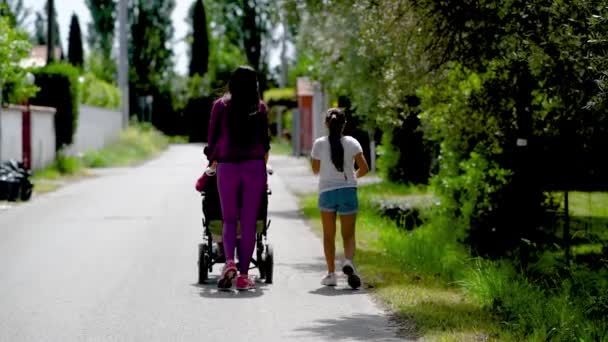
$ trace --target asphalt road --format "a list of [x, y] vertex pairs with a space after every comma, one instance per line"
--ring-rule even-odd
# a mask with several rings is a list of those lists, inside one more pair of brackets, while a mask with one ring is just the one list
[[[231, 339], [248, 341], [397, 341], [397, 328], [365, 290], [355, 291], [346, 288], [344, 279], [337, 289], [323, 288], [319, 283], [324, 271], [321, 243], [298, 213], [297, 202], [284, 183], [294, 181], [281, 174], [281, 159], [275, 164], [276, 174], [270, 181], [273, 191], [270, 203], [271, 228], [269, 238], [275, 248], [275, 277], [273, 285], [259, 284], [254, 292], [218, 292], [214, 283], [202, 286], [196, 284], [197, 243], [202, 239], [200, 197], [192, 187], [202, 168], [202, 146], [182, 145], [172, 147], [159, 158], [135, 168], [105, 170], [100, 176], [80, 181], [26, 203], [0, 212], [0, 341], [211, 341]], [[211, 277], [216, 278], [219, 271], [217, 265]]]

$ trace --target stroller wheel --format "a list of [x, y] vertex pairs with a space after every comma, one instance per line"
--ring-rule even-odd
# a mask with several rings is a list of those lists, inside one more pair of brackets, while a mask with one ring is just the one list
[[260, 275], [260, 279], [265, 279], [266, 277], [266, 269], [265, 265], [263, 247], [261, 249], [259, 245], [258, 245], [256, 253], [256, 257], [257, 265]]
[[208, 272], [210, 265], [210, 259], [207, 246], [203, 244], [199, 244], [199, 250], [198, 273], [198, 284], [205, 284], [208, 278]]
[[260, 264], [264, 264], [265, 274], [265, 283], [268, 284], [272, 284], [273, 282], [274, 257], [273, 249], [272, 245], [268, 244], [267, 246], [266, 244], [266, 252], [265, 259]]

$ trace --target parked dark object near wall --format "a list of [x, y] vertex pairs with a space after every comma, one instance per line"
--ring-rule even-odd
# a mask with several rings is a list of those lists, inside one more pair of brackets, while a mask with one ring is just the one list
[[30, 171], [25, 168], [23, 164], [14, 160], [4, 161], [0, 162], [0, 200], [17, 201], [19, 200], [26, 201], [30, 199], [33, 191], [33, 185], [30, 180], [31, 175]]

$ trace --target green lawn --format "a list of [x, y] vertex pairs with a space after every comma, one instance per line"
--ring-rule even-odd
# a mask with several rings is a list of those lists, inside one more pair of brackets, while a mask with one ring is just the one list
[[[604, 192], [569, 192], [569, 205], [571, 233], [573, 240], [573, 250], [574, 254], [579, 254], [597, 253], [601, 253], [601, 244], [608, 244], [608, 193]], [[552, 197], [559, 202], [562, 213], [564, 209], [564, 193], [552, 193]], [[557, 222], [557, 236], [561, 238], [563, 231], [564, 219], [560, 218]]]
[[571, 192], [569, 195], [569, 203], [571, 214], [576, 216], [589, 217], [608, 218], [608, 192]]

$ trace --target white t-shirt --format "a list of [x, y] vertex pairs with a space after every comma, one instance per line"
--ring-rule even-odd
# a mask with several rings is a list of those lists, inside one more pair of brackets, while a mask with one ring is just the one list
[[319, 186], [319, 193], [323, 192], [343, 188], [357, 187], [357, 180], [355, 175], [354, 162], [354, 158], [357, 154], [362, 153], [362, 148], [358, 141], [352, 137], [348, 136], [341, 137], [341, 141], [344, 148], [344, 172], [339, 172], [334, 165], [331, 159], [331, 149], [329, 139], [326, 135], [316, 140], [313, 145], [311, 153], [312, 158], [320, 161]]

